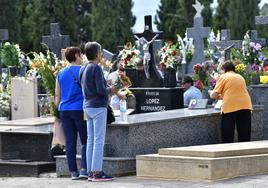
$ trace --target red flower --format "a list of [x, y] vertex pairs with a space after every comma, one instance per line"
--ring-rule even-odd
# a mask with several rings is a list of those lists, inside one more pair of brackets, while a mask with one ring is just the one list
[[195, 87], [196, 87], [202, 91], [204, 88], [204, 87], [203, 83], [199, 80], [198, 79], [195, 83]]
[[159, 66], [160, 64], [160, 69], [162, 69], [166, 68], [166, 66], [164, 62], [160, 62]]
[[163, 52], [166, 52], [166, 48], [163, 48]]
[[133, 56], [136, 55], [135, 51], [132, 51], [131, 53]]
[[175, 49], [172, 53], [173, 56], [176, 56], [177, 53]]
[[132, 57], [130, 56], [129, 56], [125, 59], [128, 61], [130, 61]]
[[167, 55], [164, 59], [164, 62], [166, 62], [168, 58], [168, 57]]
[[127, 59], [126, 61], [125, 59], [124, 64], [127, 65], [128, 63]]

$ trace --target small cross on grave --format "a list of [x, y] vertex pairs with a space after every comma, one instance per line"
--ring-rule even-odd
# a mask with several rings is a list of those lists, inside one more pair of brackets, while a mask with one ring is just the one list
[[[138, 43], [142, 46], [143, 57], [144, 71], [147, 79], [144, 79], [142, 84], [141, 82], [141, 86], [146, 87], [161, 87], [163, 84], [163, 77], [159, 70], [154, 54], [153, 45], [152, 43], [157, 39], [162, 39], [162, 33], [164, 32], [154, 32], [152, 29], [152, 16], [148, 15], [144, 17], [145, 27], [144, 32], [142, 33], [136, 33], [135, 35], [135, 39], [136, 37]], [[145, 58], [148, 57], [150, 58]]]
[[192, 71], [192, 67], [194, 64], [201, 63], [205, 61], [204, 48], [204, 38], [205, 38], [209, 37], [210, 31], [211, 30], [210, 27], [203, 27], [203, 18], [201, 15], [201, 13], [204, 7], [196, 0], [196, 4], [193, 5], [193, 6], [196, 10], [196, 14], [194, 18], [194, 27], [190, 28], [187, 28], [186, 32], [188, 38], [193, 38], [194, 42], [194, 46], [195, 48], [193, 58], [191, 64], [187, 66], [186, 73], [190, 72]]
[[[2, 48], [2, 42], [6, 41], [10, 38], [9, 37], [8, 29], [0, 29], [0, 52]], [[2, 66], [1, 57], [0, 60], [0, 83], [2, 83]]]
[[50, 25], [51, 35], [42, 36], [42, 42], [46, 44], [52, 51], [52, 52], [56, 54], [58, 58], [60, 58], [62, 57], [61, 53], [61, 49], [68, 47], [70, 44], [70, 37], [67, 35], [61, 35], [60, 32], [60, 27], [59, 23], [51, 23]]
[[267, 25], [268, 23], [268, 16], [255, 16], [255, 24], [258, 25]]
[[257, 30], [251, 30], [250, 32], [250, 36], [251, 42], [258, 43], [262, 45], [262, 46], [266, 45], [266, 39], [264, 38], [258, 38], [258, 34]]
[[[226, 29], [225, 30], [221, 30], [221, 41], [219, 41], [211, 42], [210, 48], [213, 50], [216, 48], [218, 48], [218, 51], [225, 51], [225, 49], [236, 48], [241, 49], [242, 47], [242, 40], [231, 40], [230, 37], [230, 30]], [[227, 59], [229, 58], [227, 53], [226, 55], [225, 53], [225, 57], [223, 58]], [[219, 55], [221, 55], [220, 53]]]

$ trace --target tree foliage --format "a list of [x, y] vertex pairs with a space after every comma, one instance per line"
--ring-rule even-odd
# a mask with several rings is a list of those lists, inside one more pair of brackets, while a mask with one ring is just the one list
[[131, 10], [133, 4], [131, 0], [101, 0], [103, 1], [96, 0], [92, 0], [92, 14], [93, 18], [92, 23], [92, 39], [102, 44], [103, 48], [105, 48], [113, 52], [117, 51], [117, 46], [123, 44], [127, 41], [133, 41], [131, 28], [133, 25], [133, 16]]
[[[179, 35], [184, 36], [186, 29], [186, 28], [194, 26], [193, 25], [193, 18], [196, 12], [192, 5], [195, 4], [195, 0], [161, 0], [161, 3], [158, 10], [157, 11], [157, 15], [155, 19], [155, 23], [157, 26], [158, 30], [164, 31], [165, 36], [165, 39], [170, 39], [174, 40], [176, 38], [176, 34], [181, 34]], [[200, 0], [201, 4], [203, 4], [204, 8], [202, 12], [202, 16], [204, 17], [204, 25], [206, 26], [210, 26], [212, 21], [212, 11], [210, 7], [211, 0]]]
[[238, 39], [242, 39], [247, 30], [255, 29], [255, 16], [259, 14], [259, 9], [258, 5], [260, 2], [260, 0], [218, 0], [219, 5], [218, 5], [214, 19], [214, 27], [217, 31], [218, 30], [229, 28], [231, 30], [231, 34], [232, 38]]

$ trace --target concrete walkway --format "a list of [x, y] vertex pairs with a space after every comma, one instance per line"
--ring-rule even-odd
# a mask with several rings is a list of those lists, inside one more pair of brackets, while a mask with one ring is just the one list
[[16, 178], [10, 178], [0, 177], [0, 188], [89, 188], [151, 188], [212, 188], [268, 188], [268, 175], [262, 175], [246, 177], [241, 177], [229, 180], [225, 180], [212, 183], [206, 182], [201, 183], [199, 182], [170, 181], [150, 180], [138, 179], [134, 176], [120, 177], [116, 178], [114, 181], [108, 182], [89, 182], [85, 180], [79, 180], [73, 181], [68, 178], [57, 178], [55, 174], [42, 174], [40, 178], [34, 178], [30, 177], [28, 178], [24, 177]]

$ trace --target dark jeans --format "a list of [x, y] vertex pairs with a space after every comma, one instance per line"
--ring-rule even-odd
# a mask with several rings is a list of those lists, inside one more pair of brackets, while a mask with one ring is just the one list
[[230, 143], [234, 142], [234, 138], [235, 124], [237, 128], [238, 138], [238, 142], [250, 141], [251, 135], [251, 111], [249, 110], [240, 110], [233, 112], [224, 114], [223, 112], [222, 116], [221, 129], [222, 142], [225, 143]]
[[77, 134], [78, 132], [80, 138], [81, 144], [81, 159], [81, 168], [86, 169], [86, 153], [87, 133], [87, 128], [86, 123], [83, 119], [83, 111], [61, 111], [60, 113], [60, 117], [65, 135], [66, 143], [66, 152], [69, 170], [70, 172], [77, 171], [76, 157], [77, 151]]

